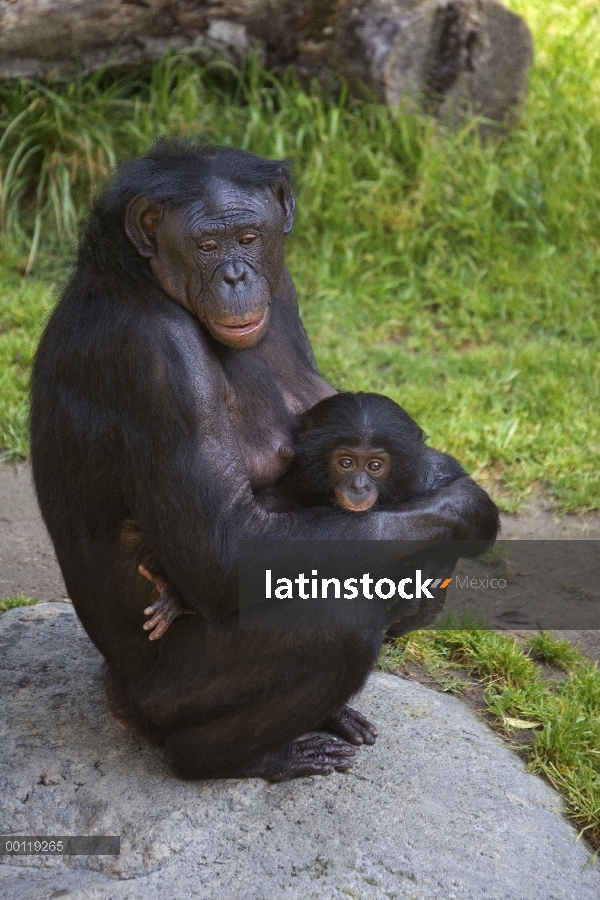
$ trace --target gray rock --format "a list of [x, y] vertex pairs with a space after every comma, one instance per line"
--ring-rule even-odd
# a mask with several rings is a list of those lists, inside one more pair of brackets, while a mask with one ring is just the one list
[[0, 0], [0, 78], [45, 76], [55, 72], [68, 77], [77, 71], [90, 72], [102, 66], [130, 68], [147, 64], [169, 50], [186, 52], [203, 64], [218, 55], [237, 62], [252, 48], [260, 48], [264, 64], [276, 70], [292, 66], [304, 73], [330, 80], [332, 71], [343, 76], [357, 89], [364, 87], [382, 101], [395, 106], [405, 98], [426, 97], [428, 107], [442, 117], [455, 116], [467, 107], [494, 119], [503, 119], [508, 111], [525, 96], [532, 53], [531, 35], [525, 21], [494, 0], [355, 0], [351, 3], [334, 0], [211, 0], [201, 3], [190, 0]]
[[354, 4], [340, 31], [341, 48], [336, 67], [353, 83], [361, 81], [371, 89], [379, 99], [392, 106], [419, 98], [424, 100], [426, 108], [445, 120], [459, 118], [465, 110], [500, 121], [514, 108], [519, 106], [526, 96], [529, 70], [532, 59], [532, 38], [525, 21], [494, 0], [363, 0]]
[[159, 752], [119, 729], [106, 710], [99, 679], [100, 657], [83, 632], [69, 603], [47, 602], [34, 607], [14, 609], [0, 616], [0, 675], [2, 706], [0, 729], [0, 819], [4, 833], [121, 835], [121, 857], [0, 857], [0, 895], [7, 900], [165, 900], [230, 900], [278, 900], [399, 898], [489, 900], [596, 900], [600, 893], [600, 871], [589, 864], [591, 855], [561, 815], [559, 796], [540, 779], [525, 772], [523, 763], [458, 700], [393, 676], [374, 674], [356, 705], [379, 726], [380, 736], [374, 748], [361, 748], [351, 773], [271, 785], [261, 780], [181, 782], [170, 777]]

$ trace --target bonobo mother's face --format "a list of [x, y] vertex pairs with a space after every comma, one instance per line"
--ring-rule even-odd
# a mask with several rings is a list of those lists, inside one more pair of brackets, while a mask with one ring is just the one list
[[141, 255], [149, 259], [152, 271], [166, 293], [198, 318], [215, 340], [229, 347], [243, 349], [253, 346], [265, 335], [269, 322], [271, 300], [280, 278], [284, 260], [283, 243], [293, 224], [294, 200], [287, 183], [274, 188], [243, 189], [226, 180], [214, 179], [200, 200], [174, 208], [157, 204], [142, 196], [134, 199], [127, 209], [126, 228], [128, 236]]

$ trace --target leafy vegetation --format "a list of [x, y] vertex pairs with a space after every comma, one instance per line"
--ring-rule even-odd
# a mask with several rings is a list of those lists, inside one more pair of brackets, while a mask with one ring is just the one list
[[567, 3], [515, 0], [510, 5], [532, 24], [537, 49], [528, 102], [520, 126], [482, 143], [476, 121], [451, 134], [427, 118], [340, 96], [332, 100], [316, 85], [300, 86], [292, 75], [278, 81], [251, 60], [241, 74], [225, 63], [200, 69], [184, 58], [168, 57], [146, 74], [117, 79], [103, 73], [66, 84], [26, 82], [0, 88], [0, 223], [8, 250], [0, 260], [0, 445], [13, 456], [27, 453], [26, 386], [33, 347], [65, 273], [75, 238], [94, 192], [116, 161], [144, 152], [159, 132], [239, 145], [262, 155], [295, 158], [299, 213], [288, 260], [299, 288], [305, 323], [325, 375], [339, 387], [383, 391], [407, 407], [427, 431], [433, 444], [458, 456], [508, 510], [545, 488], [564, 511], [597, 508], [600, 496], [599, 310], [600, 102], [600, 11], [590, 0]]
[[[394, 672], [414, 671], [415, 664], [439, 689], [465, 696], [477, 707], [482, 702], [488, 721], [524, 755], [531, 771], [542, 774], [565, 795], [568, 814], [595, 849], [600, 850], [600, 670], [565, 640], [556, 640], [549, 632], [533, 636], [524, 644], [511, 635], [490, 631], [422, 631], [385, 644], [380, 661], [381, 669]], [[485, 688], [480, 700], [481, 684]], [[465, 674], [477, 680], [473, 683]]]
[[29, 606], [37, 604], [39, 600], [35, 598], [31, 598], [24, 594], [17, 595], [19, 596], [5, 597], [0, 600], [0, 613], [4, 612], [10, 609], [23, 606]]

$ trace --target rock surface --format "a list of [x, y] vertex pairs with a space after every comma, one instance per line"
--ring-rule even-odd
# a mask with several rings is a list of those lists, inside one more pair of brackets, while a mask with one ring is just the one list
[[186, 900], [195, 896], [208, 900], [279, 900], [396, 898], [489, 900], [596, 900], [600, 893], [600, 869], [588, 865], [591, 855], [561, 815], [558, 795], [542, 780], [525, 772], [523, 763], [458, 700], [393, 676], [374, 674], [356, 705], [379, 726], [380, 736], [374, 748], [361, 748], [351, 773], [270, 785], [260, 780], [182, 783], [171, 778], [158, 752], [119, 729], [106, 710], [99, 679], [100, 658], [82, 630], [69, 603], [52, 602], [5, 612], [0, 618], [0, 677], [2, 701], [0, 767], [0, 821], [6, 834], [120, 834], [121, 857], [0, 857], [0, 895], [7, 900]]
[[494, 0], [265, 0], [0, 0], [0, 79], [92, 71], [104, 65], [123, 68], [147, 64], [169, 49], [189, 53], [201, 63], [223, 56], [236, 61], [258, 46], [265, 64], [277, 70], [291, 65], [302, 72], [327, 78], [333, 73], [342, 74], [356, 90], [361, 85], [381, 100], [395, 106], [405, 98], [426, 96], [428, 107], [442, 117], [453, 116], [466, 105], [493, 119], [501, 119], [525, 96], [532, 53], [531, 35], [525, 21]]

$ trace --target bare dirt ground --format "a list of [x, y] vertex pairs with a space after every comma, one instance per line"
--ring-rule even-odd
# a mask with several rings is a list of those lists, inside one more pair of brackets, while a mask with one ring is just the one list
[[[32, 486], [30, 467], [26, 464], [2, 464], [0, 468], [0, 598], [24, 594], [44, 600], [58, 600], [66, 597], [66, 590], [54, 554], [52, 546], [40, 517]], [[600, 540], [600, 512], [579, 516], [557, 516], [546, 499], [542, 498], [538, 504], [528, 506], [519, 515], [503, 515], [501, 537], [510, 540]], [[560, 634], [579, 645], [591, 658], [600, 662], [600, 631], [567, 631]]]
[[42, 600], [56, 600], [66, 597], [66, 591], [50, 540], [41, 519], [32, 485], [31, 472], [28, 465], [2, 464], [0, 468], [0, 597], [15, 596], [23, 593]]
[[[600, 540], [600, 512], [595, 512], [580, 516], [557, 516], [547, 501], [543, 501], [538, 505], [530, 505], [517, 515], [502, 515], [501, 538], [508, 540]], [[575, 644], [579, 644], [584, 653], [591, 659], [600, 663], [600, 631], [567, 631], [557, 632], [557, 636], [567, 639]]]

